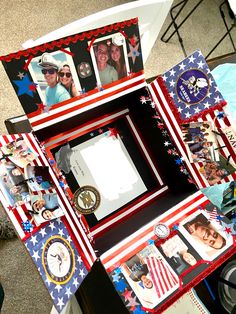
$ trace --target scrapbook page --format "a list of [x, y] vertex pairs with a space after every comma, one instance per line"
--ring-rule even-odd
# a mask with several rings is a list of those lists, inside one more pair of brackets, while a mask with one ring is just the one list
[[[208, 200], [204, 194], [199, 191], [172, 208], [142, 228], [137, 232], [115, 246], [101, 256], [104, 265], [116, 290], [120, 296], [129, 312], [134, 313], [138, 311], [149, 313], [162, 313], [185, 293], [191, 288], [199, 282], [213, 270], [220, 265], [235, 252], [235, 239], [236, 229], [234, 224], [226, 217], [222, 214], [218, 208]], [[151, 297], [152, 289], [156, 289], [155, 297]], [[158, 261], [149, 261], [153, 258], [157, 259]]]
[[0, 58], [15, 91], [24, 110], [28, 117], [34, 131], [38, 131], [71, 118], [86, 110], [99, 106], [100, 104], [121, 96], [146, 85], [144, 78], [138, 19], [134, 19], [102, 27], [97, 29], [56, 40], [24, 51], [20, 51]]
[[235, 133], [230, 123], [231, 119], [228, 115], [227, 102], [223, 97], [219, 90], [201, 51], [197, 50], [168, 71], [158, 77], [155, 81], [150, 84], [150, 91], [159, 112], [165, 123], [167, 128], [175, 139], [175, 142], [180, 152], [188, 170], [197, 186], [201, 188], [235, 180], [235, 166], [236, 156], [234, 146]]
[[6, 135], [0, 137], [0, 193], [1, 201], [18, 234], [32, 258], [49, 292], [52, 296], [56, 309], [61, 312], [66, 303], [76, 291], [79, 286], [90, 269], [96, 256], [84, 231], [80, 221], [74, 214], [73, 210], [65, 196], [64, 190], [53, 172], [51, 167], [36, 140], [32, 134], [20, 134], [16, 135]]

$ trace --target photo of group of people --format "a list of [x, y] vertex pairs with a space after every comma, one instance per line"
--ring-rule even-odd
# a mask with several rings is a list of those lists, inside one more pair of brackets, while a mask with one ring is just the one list
[[24, 208], [27, 208], [27, 213], [31, 216], [37, 226], [38, 225], [49, 220], [54, 219], [63, 215], [63, 212], [58, 203], [57, 193], [55, 193], [55, 185], [52, 180], [48, 166], [38, 166], [34, 165], [34, 161], [37, 159], [37, 155], [29, 146], [21, 136], [15, 140], [1, 147], [0, 151], [1, 155], [0, 168], [0, 188], [8, 204], [16, 209], [20, 206], [25, 205]]
[[212, 127], [211, 122], [194, 122], [182, 125], [182, 129], [183, 139], [185, 143], [188, 150], [189, 156], [190, 161], [194, 163], [210, 161], [218, 161], [219, 157], [217, 149], [217, 143], [215, 134], [212, 131]]
[[94, 41], [93, 45], [93, 49], [91, 55], [93, 62], [96, 76], [97, 80], [101, 85], [105, 85], [114, 82], [127, 76], [129, 71], [129, 66], [125, 41], [123, 35], [121, 33], [110, 36], [107, 36], [101, 39]]
[[[46, 52], [41, 55], [30, 60], [29, 67], [29, 71], [34, 82], [39, 95], [48, 110], [54, 105], [81, 95], [82, 89], [80, 80], [86, 79], [94, 73], [96, 78], [95, 88], [114, 82], [128, 76], [129, 71], [129, 67], [126, 44], [124, 37], [121, 33], [117, 33], [117, 34], [106, 36], [93, 42], [90, 52], [92, 63], [86, 62], [75, 63], [73, 59], [73, 54], [70, 53], [69, 47], [65, 49], [68, 53], [59, 50], [51, 52]], [[91, 45], [89, 41], [87, 45]]]
[[141, 251], [134, 255], [121, 265], [121, 269], [124, 276], [144, 307], [152, 309], [156, 306], [163, 300], [176, 290], [179, 286], [179, 281], [178, 277], [170, 266], [163, 257], [154, 244], [150, 244]]

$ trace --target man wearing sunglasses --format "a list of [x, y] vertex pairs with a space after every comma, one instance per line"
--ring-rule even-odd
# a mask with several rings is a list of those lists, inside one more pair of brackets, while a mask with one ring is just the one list
[[58, 81], [58, 65], [56, 61], [53, 56], [48, 53], [44, 53], [41, 59], [38, 64], [42, 69], [42, 73], [48, 85], [48, 86], [45, 91], [46, 97], [46, 105], [47, 107], [51, 107], [53, 105], [69, 99], [71, 98], [69, 93], [68, 92]]

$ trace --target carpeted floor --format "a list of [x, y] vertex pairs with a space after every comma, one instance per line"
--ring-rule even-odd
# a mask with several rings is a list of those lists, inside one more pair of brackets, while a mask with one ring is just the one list
[[[21, 44], [30, 38], [35, 39], [68, 23], [96, 12], [116, 5], [128, 2], [123, 0], [104, 0], [100, 1], [92, 0], [88, 1], [82, 0], [56, 0], [52, 1], [40, 0], [1, 0], [0, 7], [0, 27], [1, 31], [0, 46], [0, 56], [21, 49]], [[31, 259], [19, 239], [10, 241], [0, 241], [0, 277], [6, 293], [2, 314], [13, 314], [17, 313], [24, 314], [45, 314], [50, 313], [52, 302], [48, 293]], [[188, 55], [199, 47], [205, 56], [208, 53], [225, 31], [224, 25], [217, 6], [224, 0], [205, 0], [180, 29]], [[174, 36], [169, 43], [164, 43], [158, 38], [145, 65], [146, 79], [166, 70], [180, 61], [184, 56], [176, 36]], [[7, 118], [22, 114], [23, 111], [11, 85], [1, 65], [0, 66], [0, 101], [1, 117], [0, 130], [1, 134], [7, 133], [3, 122]], [[232, 45], [227, 37], [211, 57], [213, 57], [232, 52]], [[185, 13], [199, 1], [191, 0], [181, 14], [180, 19], [187, 14]], [[169, 21], [168, 17], [160, 34], [162, 34]], [[0, 208], [0, 216], [5, 214]], [[236, 38], [236, 32], [234, 31], [233, 37]], [[175, 0], [174, 4], [180, 2]]]

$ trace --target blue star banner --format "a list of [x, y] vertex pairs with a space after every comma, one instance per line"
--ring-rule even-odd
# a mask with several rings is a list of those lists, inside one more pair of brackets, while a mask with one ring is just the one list
[[58, 217], [58, 219], [51, 221], [44, 227], [40, 229], [40, 231], [33, 235], [24, 242], [26, 246], [52, 298], [57, 311], [60, 313], [66, 304], [77, 290], [83, 280], [86, 276], [88, 272], [77, 250], [74, 245], [72, 240], [63, 222]]
[[176, 116], [179, 123], [193, 121], [216, 108], [220, 110], [227, 104], [219, 90], [207, 64], [200, 50], [196, 50], [195, 52], [161, 76], [165, 87], [170, 98], [170, 104]]

